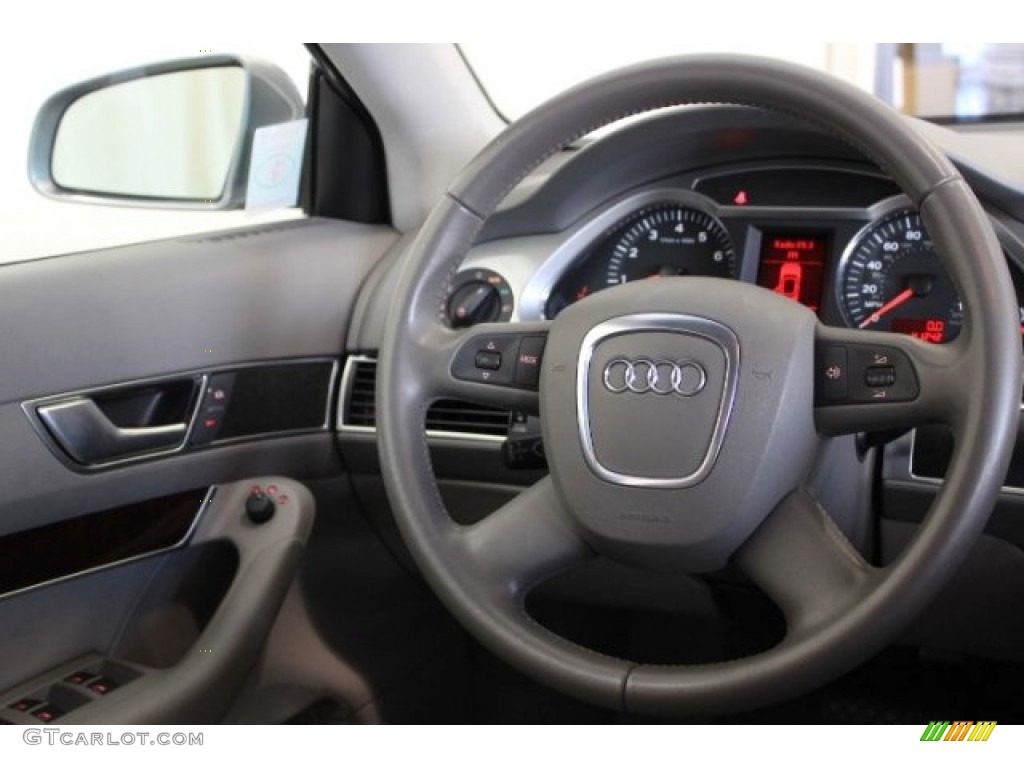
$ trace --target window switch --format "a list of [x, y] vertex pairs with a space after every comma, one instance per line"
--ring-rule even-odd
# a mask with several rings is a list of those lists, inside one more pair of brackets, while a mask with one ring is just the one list
[[74, 685], [83, 685], [90, 680], [98, 676], [94, 673], [83, 671], [78, 671], [64, 678], [64, 682]]
[[104, 678], [99, 678], [88, 685], [89, 690], [98, 695], [103, 696], [116, 689], [117, 685], [111, 680]]
[[44, 704], [43, 706], [38, 708], [32, 712], [32, 715], [39, 720], [43, 722], [51, 722], [62, 716], [66, 712], [50, 704]]

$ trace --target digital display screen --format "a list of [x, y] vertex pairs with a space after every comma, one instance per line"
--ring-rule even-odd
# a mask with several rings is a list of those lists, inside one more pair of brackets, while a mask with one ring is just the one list
[[767, 233], [763, 235], [758, 281], [760, 285], [801, 303], [816, 312], [820, 309], [828, 243], [825, 235], [809, 233]]
[[925, 341], [938, 344], [943, 342], [947, 325], [946, 320], [935, 318], [893, 318], [890, 327], [892, 331], [912, 336]]

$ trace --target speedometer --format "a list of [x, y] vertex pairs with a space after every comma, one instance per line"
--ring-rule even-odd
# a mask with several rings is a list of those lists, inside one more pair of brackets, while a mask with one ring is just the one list
[[949, 342], [959, 334], [963, 323], [963, 306], [954, 285], [935, 252], [932, 241], [923, 226], [919, 212], [903, 209], [871, 225], [856, 236], [844, 255], [837, 274], [838, 300], [847, 324], [856, 328], [904, 333], [935, 343]]

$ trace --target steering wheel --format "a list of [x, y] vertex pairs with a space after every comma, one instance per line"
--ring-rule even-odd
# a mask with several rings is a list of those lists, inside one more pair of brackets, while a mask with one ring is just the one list
[[[1015, 295], [1000, 247], [975, 196], [948, 159], [893, 110], [855, 88], [803, 67], [753, 57], [686, 56], [634, 66], [589, 81], [553, 99], [508, 127], [469, 164], [427, 218], [405, 259], [380, 352], [377, 383], [378, 435], [384, 477], [400, 530], [431, 587], [452, 612], [486, 647], [528, 675], [565, 693], [614, 709], [653, 715], [703, 714], [752, 708], [794, 696], [837, 676], [882, 647], [932, 598], [962, 562], [994, 505], [1014, 445], [1021, 388], [1021, 354]], [[457, 333], [442, 325], [437, 314], [448, 284], [488, 215], [529, 172], [567, 144], [609, 122], [657, 108], [707, 102], [753, 106], [785, 112], [845, 139], [892, 176], [917, 206], [968, 311], [963, 331], [948, 345], [931, 345], [908, 336], [826, 327], [801, 304], [756, 286], [712, 278], [640, 281], [605, 290], [567, 308], [552, 322], [482, 324]], [[689, 666], [648, 666], [586, 650], [539, 625], [524, 610], [525, 595], [537, 583], [599, 554], [640, 567], [700, 574], [736, 565], [777, 604], [787, 621], [784, 639], [767, 651], [723, 663]], [[882, 568], [866, 563], [805, 487], [815, 456], [827, 436], [908, 427], [927, 422], [948, 423], [957, 446], [944, 483], [917, 535], [894, 562]], [[540, 413], [550, 474], [473, 527], [451, 521], [439, 494], [423, 431], [428, 404], [444, 396]], [[867, 387], [867, 370], [884, 371], [889, 386]]]

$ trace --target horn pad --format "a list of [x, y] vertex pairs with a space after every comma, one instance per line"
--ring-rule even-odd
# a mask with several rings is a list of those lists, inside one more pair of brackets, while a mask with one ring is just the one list
[[580, 436], [585, 458], [594, 474], [612, 484], [641, 488], [688, 488], [701, 482], [709, 474], [717, 458], [731, 417], [739, 367], [739, 340], [726, 326], [711, 320], [690, 315], [644, 313], [606, 321], [593, 328], [584, 339], [577, 371], [577, 405]]
[[813, 364], [816, 317], [807, 307], [763, 289], [729, 280], [687, 277], [633, 283], [605, 290], [564, 310], [553, 322], [542, 365], [541, 408], [546, 452], [554, 481], [588, 541], [597, 549], [618, 558], [664, 569], [700, 572], [724, 567], [732, 553], [784, 496], [798, 486], [809, 469], [819, 442], [813, 419]]

